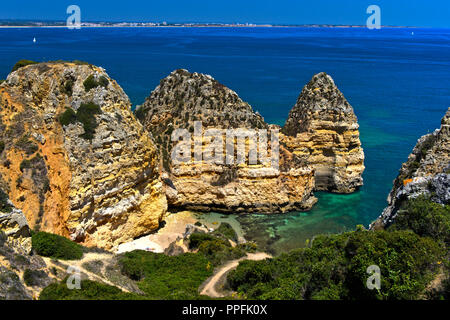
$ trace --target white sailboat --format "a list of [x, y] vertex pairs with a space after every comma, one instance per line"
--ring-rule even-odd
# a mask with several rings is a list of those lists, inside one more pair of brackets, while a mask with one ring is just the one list
[[36, 38], [34, 37], [33, 39], [33, 43], [36, 43]]

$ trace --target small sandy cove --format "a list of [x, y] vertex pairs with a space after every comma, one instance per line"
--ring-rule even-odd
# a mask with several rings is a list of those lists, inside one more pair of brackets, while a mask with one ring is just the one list
[[151, 234], [126, 243], [120, 244], [116, 252], [118, 254], [139, 249], [158, 253], [162, 253], [166, 248], [179, 237], [182, 237], [186, 229], [186, 224], [194, 224], [197, 220], [194, 216], [193, 212], [187, 211], [182, 211], [175, 213], [170, 213], [164, 218], [165, 224], [163, 227]]

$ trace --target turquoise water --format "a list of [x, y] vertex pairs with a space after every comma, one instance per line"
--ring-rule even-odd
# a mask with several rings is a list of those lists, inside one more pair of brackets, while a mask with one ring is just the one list
[[[292, 213], [285, 215], [229, 217], [238, 220], [250, 239], [256, 240], [276, 252], [304, 245], [307, 239], [318, 233], [329, 233], [352, 229], [357, 224], [367, 225], [378, 216], [386, 204], [386, 198], [398, 170], [407, 157], [418, 138], [436, 128], [450, 103], [450, 30], [434, 29], [413, 29], [392, 29], [372, 30], [360, 29], [252, 28], [152, 28], [143, 29], [113, 28], [71, 30], [61, 29], [0, 29], [0, 79], [5, 78], [14, 63], [23, 58], [41, 61], [62, 59], [71, 60], [84, 60], [103, 67], [126, 91], [134, 105], [142, 103], [163, 77], [175, 69], [181, 68], [210, 74], [235, 91], [265, 117], [265, 121], [282, 125], [302, 88], [314, 74], [323, 71], [329, 73], [352, 105], [359, 120], [362, 143], [366, 158], [365, 185], [360, 191], [351, 195], [334, 195], [318, 192], [319, 203], [308, 213]], [[33, 36], [38, 41], [32, 44]]]

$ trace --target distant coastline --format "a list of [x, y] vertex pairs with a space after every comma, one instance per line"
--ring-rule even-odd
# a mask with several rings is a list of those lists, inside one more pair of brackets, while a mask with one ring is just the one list
[[[365, 28], [365, 25], [343, 25], [321, 24], [300, 24], [296, 25], [286, 24], [269, 24], [237, 23], [174, 23], [134, 22], [83, 22], [81, 25], [82, 28], [156, 28], [167, 27], [200, 28], [215, 28], [219, 27], [230, 28]], [[0, 28], [67, 28], [65, 21], [54, 21], [50, 22], [34, 21], [0, 21]], [[382, 28], [419, 28], [414, 26], [382, 26]]]

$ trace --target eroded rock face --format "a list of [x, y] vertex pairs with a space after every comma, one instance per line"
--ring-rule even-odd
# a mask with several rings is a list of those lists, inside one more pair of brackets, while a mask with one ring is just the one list
[[403, 163], [398, 175], [394, 182], [393, 188], [388, 197], [388, 207], [386, 207], [381, 215], [375, 222], [371, 224], [370, 229], [376, 229], [386, 227], [393, 223], [402, 204], [406, 200], [416, 198], [421, 195], [425, 195], [429, 196], [431, 201], [441, 204], [450, 204], [450, 107], [441, 121], [441, 127], [432, 133], [422, 136], [418, 141], [407, 161]]
[[24, 67], [10, 74], [7, 79], [0, 87], [0, 139], [6, 144], [1, 156], [0, 181], [15, 206], [23, 211], [31, 227], [69, 237], [87, 245], [94, 245], [108, 249], [157, 228], [166, 210], [167, 205], [157, 167], [157, 153], [151, 139], [133, 115], [128, 97], [114, 80], [110, 79], [103, 69], [91, 65], [70, 63], [42, 63]]
[[[270, 156], [276, 145], [269, 135], [279, 129], [275, 126], [269, 126], [258, 113], [254, 112], [249, 104], [241, 100], [236, 93], [215, 80], [211, 76], [197, 73], [191, 73], [185, 70], [176, 70], [163, 80], [141, 107], [136, 112], [147, 130], [151, 132], [159, 149], [165, 171], [166, 193], [171, 207], [207, 211], [211, 210], [225, 212], [259, 212], [270, 213], [310, 209], [317, 199], [311, 194], [314, 187], [313, 170], [303, 161], [279, 144], [279, 170], [274, 168], [269, 162], [259, 162], [251, 165], [246, 154], [245, 163], [233, 164], [199, 161], [192, 157], [190, 161], [178, 164], [171, 161], [171, 156], [175, 143], [171, 141], [171, 135], [177, 129], [183, 128], [195, 135], [195, 121], [202, 121], [202, 127], [200, 133], [203, 153], [211, 140], [203, 136], [208, 129], [225, 129], [268, 130], [268, 155]], [[248, 146], [248, 140], [242, 141]], [[225, 157], [225, 147], [223, 153]]]
[[[9, 200], [4, 199], [5, 203], [3, 210], [0, 210], [0, 232], [4, 233], [0, 237], [6, 237], [0, 240], [0, 245], [6, 245], [11, 248], [16, 252], [20, 254], [27, 254], [31, 253], [32, 246], [31, 239], [31, 233], [26, 219], [22, 211], [14, 207], [13, 203]], [[4, 193], [0, 188], [0, 193]]]
[[288, 150], [300, 157], [307, 159], [307, 163], [315, 169], [315, 190], [322, 190], [340, 193], [351, 193], [363, 184], [362, 174], [364, 170], [364, 155], [359, 136], [357, 119], [351, 106], [339, 90], [330, 76], [324, 73], [319, 73], [304, 87], [282, 130], [283, 134], [282, 141]]

